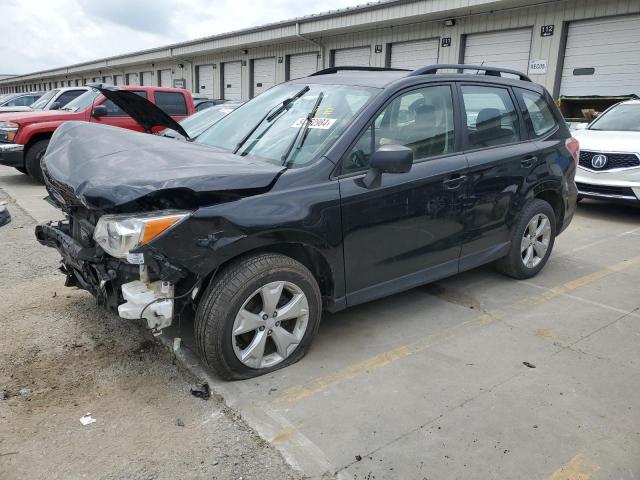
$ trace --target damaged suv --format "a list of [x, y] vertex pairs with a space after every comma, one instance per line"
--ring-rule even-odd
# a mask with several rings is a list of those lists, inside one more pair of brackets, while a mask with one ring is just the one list
[[[333, 312], [492, 262], [504, 273], [519, 279], [535, 276], [547, 262], [557, 235], [567, 227], [575, 211], [578, 147], [548, 93], [519, 72], [483, 66], [437, 65], [410, 71], [352, 67], [331, 68], [276, 86], [235, 110], [189, 143], [85, 123], [66, 123], [55, 132], [42, 166], [51, 200], [68, 215], [66, 221], [37, 226], [37, 240], [60, 251], [67, 285], [87, 289], [103, 304], [128, 319], [144, 319], [155, 333], [177, 321], [185, 311], [194, 310], [194, 335], [202, 360], [224, 379], [242, 379], [266, 373], [298, 361], [308, 349], [324, 310]], [[442, 69], [480, 69], [485, 75], [437, 72]], [[154, 119], [170, 129], [172, 119]]]

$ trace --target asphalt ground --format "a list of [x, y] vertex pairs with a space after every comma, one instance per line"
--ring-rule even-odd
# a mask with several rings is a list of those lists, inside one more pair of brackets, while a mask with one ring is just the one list
[[[190, 351], [186, 324], [181, 333], [171, 330], [163, 338], [170, 345], [173, 334], [185, 338], [187, 345], [177, 352], [177, 360], [193, 374], [207, 380], [223, 402], [270, 445], [279, 450], [290, 465], [312, 478], [369, 479], [546, 479], [561, 480], [634, 479], [640, 477], [640, 221], [639, 209], [586, 201], [581, 204], [570, 228], [557, 239], [550, 261], [537, 278], [518, 282], [485, 267], [323, 318], [319, 333], [307, 357], [297, 364], [265, 376], [241, 382], [221, 382], [207, 373]], [[41, 221], [54, 214], [37, 200], [43, 190], [9, 171], [0, 169], [0, 186], [34, 217]], [[39, 249], [34, 240], [25, 240], [25, 249]], [[78, 302], [86, 301], [87, 293], [75, 293]], [[69, 310], [73, 321], [86, 323]]]

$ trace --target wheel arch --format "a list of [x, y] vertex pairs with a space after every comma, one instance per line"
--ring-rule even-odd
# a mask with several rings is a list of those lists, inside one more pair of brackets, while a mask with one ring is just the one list
[[336, 292], [336, 273], [332, 269], [329, 262], [323, 253], [317, 248], [307, 243], [296, 241], [281, 241], [248, 249], [222, 262], [218, 267], [203, 278], [202, 285], [209, 285], [211, 281], [220, 274], [223, 269], [229, 265], [243, 258], [264, 253], [277, 253], [291, 258], [301, 263], [311, 272], [318, 283], [323, 300], [323, 306], [325, 306], [335, 298]]
[[555, 189], [549, 188], [545, 188], [535, 192], [533, 198], [539, 199], [548, 202], [553, 209], [556, 217], [556, 233], [561, 230], [564, 220], [565, 207], [562, 195]]

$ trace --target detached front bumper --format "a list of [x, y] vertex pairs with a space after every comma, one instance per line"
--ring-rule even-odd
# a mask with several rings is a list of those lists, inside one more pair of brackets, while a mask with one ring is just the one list
[[150, 329], [157, 331], [171, 325], [174, 311], [174, 284], [166, 280], [149, 281], [147, 266], [132, 265], [107, 255], [99, 247], [85, 248], [70, 235], [68, 223], [60, 222], [56, 225], [42, 224], [36, 227], [35, 234], [38, 241], [45, 246], [56, 248], [62, 257], [62, 272], [67, 276], [65, 286], [74, 286], [88, 291], [97, 299], [98, 303], [119, 314], [123, 319], [145, 319]]
[[0, 143], [0, 165], [10, 166], [11, 167], [24, 168], [25, 164], [24, 161], [24, 145], [19, 144], [5, 143]]
[[607, 172], [592, 172], [578, 167], [575, 179], [578, 188], [578, 192], [581, 197], [623, 203], [636, 204], [640, 203], [640, 169], [631, 169], [623, 171]]

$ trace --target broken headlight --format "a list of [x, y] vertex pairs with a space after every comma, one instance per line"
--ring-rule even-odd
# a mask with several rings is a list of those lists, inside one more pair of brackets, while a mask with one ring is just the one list
[[106, 252], [114, 257], [125, 258], [130, 251], [140, 246], [150, 242], [161, 234], [174, 226], [189, 215], [189, 212], [179, 211], [160, 211], [143, 214], [123, 215], [105, 215], [100, 218], [97, 224], [93, 235], [96, 242]]
[[19, 128], [19, 124], [12, 122], [0, 122], [0, 142], [13, 142], [16, 134]]

